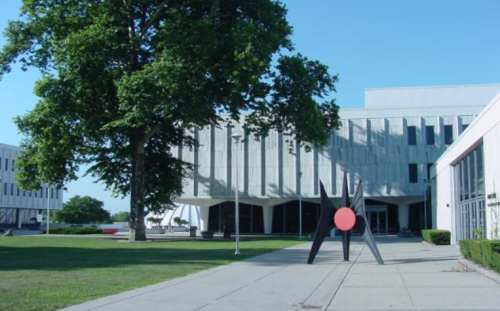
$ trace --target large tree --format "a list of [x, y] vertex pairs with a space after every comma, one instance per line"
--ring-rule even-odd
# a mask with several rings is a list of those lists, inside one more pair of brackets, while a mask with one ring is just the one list
[[75, 224], [98, 223], [111, 223], [111, 217], [109, 212], [103, 209], [104, 203], [94, 198], [87, 196], [82, 197], [77, 195], [71, 198], [64, 204], [62, 210], [56, 214], [56, 220], [62, 222]]
[[226, 121], [220, 114], [225, 113], [228, 119], [238, 123], [241, 112], [245, 112], [244, 127], [257, 138], [273, 129], [283, 132], [293, 141], [323, 144], [332, 129], [339, 127], [338, 108], [330, 95], [338, 76], [330, 75], [326, 66], [294, 52], [290, 38], [292, 30], [286, 19], [286, 9], [279, 1], [269, 0], [23, 0], [21, 20], [10, 21], [5, 32], [7, 43], [0, 53], [0, 76], [9, 72], [13, 63], [20, 62], [22, 68], [37, 67], [44, 75], [36, 84], [35, 91], [40, 100], [32, 111], [16, 120], [20, 131], [26, 136], [21, 146], [26, 149], [20, 158], [18, 181], [24, 188], [38, 188], [40, 181], [61, 185], [77, 178], [78, 168], [84, 164], [91, 165], [87, 172], [119, 194], [131, 197], [131, 240], [146, 239], [144, 224], [145, 209], [158, 211], [172, 203], [172, 199], [182, 193], [182, 180], [193, 165], [175, 158], [171, 151], [174, 146], [195, 147], [197, 143], [192, 134], [195, 127], [217, 126]]

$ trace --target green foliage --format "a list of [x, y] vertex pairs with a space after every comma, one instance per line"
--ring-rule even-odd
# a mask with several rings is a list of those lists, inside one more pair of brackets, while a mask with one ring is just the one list
[[432, 243], [436, 245], [450, 245], [451, 234], [450, 231], [445, 230], [441, 230], [432, 229], [428, 230], [422, 230], [422, 236], [424, 240], [430, 243]]
[[179, 226], [187, 225], [188, 223], [189, 222], [185, 220], [180, 218], [181, 217], [175, 217], [173, 220], [175, 224], [177, 224]]
[[460, 249], [462, 254], [465, 258], [485, 267], [486, 267], [500, 273], [500, 241], [490, 240], [460, 240]]
[[130, 213], [128, 212], [119, 212], [112, 215], [112, 221], [115, 222], [129, 222], [130, 218]]
[[[102, 229], [95, 228], [89, 227], [65, 227], [61, 228], [50, 228], [49, 234], [53, 234], [74, 235], [98, 234], [102, 234]], [[42, 230], [44, 231], [42, 233], [46, 234], [46, 230]]]
[[65, 203], [63, 205], [63, 209], [56, 214], [56, 221], [75, 224], [94, 223], [111, 223], [111, 218], [109, 212], [103, 209], [103, 202], [88, 196], [81, 197], [79, 196], [74, 196]]
[[[340, 127], [338, 108], [331, 96], [338, 77], [330, 75], [326, 66], [293, 52], [291, 37], [292, 29], [286, 20], [286, 8], [277, 0], [219, 0], [145, 1], [89, 0], [71, 1], [49, 0], [23, 0], [21, 21], [10, 21], [5, 31], [7, 42], [0, 52], [0, 76], [9, 72], [13, 63], [20, 61], [22, 68], [35, 67], [43, 72], [43, 78], [36, 83], [35, 93], [40, 99], [35, 108], [15, 121], [25, 138], [21, 146], [26, 150], [19, 158], [18, 183], [24, 188], [37, 189], [41, 181], [61, 186], [77, 177], [78, 168], [82, 165], [91, 165], [87, 172], [119, 195], [131, 197], [131, 230], [144, 240], [144, 209], [159, 213], [172, 204], [172, 199], [182, 194], [182, 181], [194, 166], [173, 156], [172, 149], [179, 146], [194, 148], [198, 145], [195, 133], [198, 128], [224, 125], [228, 122], [242, 122], [245, 129], [257, 139], [274, 129], [283, 132], [292, 149], [295, 139], [303, 145], [325, 143], [332, 129]], [[246, 112], [249, 116], [240, 120], [241, 112]]]

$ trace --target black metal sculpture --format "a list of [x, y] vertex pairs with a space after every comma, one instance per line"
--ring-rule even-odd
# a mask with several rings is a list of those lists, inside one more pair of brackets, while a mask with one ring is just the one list
[[320, 181], [321, 201], [321, 213], [308, 260], [308, 264], [312, 264], [318, 252], [321, 245], [325, 238], [332, 229], [336, 227], [341, 231], [342, 235], [343, 253], [345, 262], [349, 260], [349, 253], [350, 239], [352, 228], [357, 228], [374, 256], [379, 264], [384, 264], [383, 260], [380, 254], [366, 219], [366, 214], [361, 179], [359, 182], [351, 204], [349, 204], [349, 200], [347, 180], [346, 174], [344, 173], [342, 196], [341, 203], [342, 207], [338, 209], [333, 205], [327, 196], [322, 183]]

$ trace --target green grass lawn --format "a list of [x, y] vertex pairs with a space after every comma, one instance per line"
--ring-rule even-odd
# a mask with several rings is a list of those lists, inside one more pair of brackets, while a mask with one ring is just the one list
[[43, 237], [14, 237], [0, 239], [0, 311], [41, 311], [52, 310], [163, 281], [266, 253], [301, 243], [297, 239], [267, 238], [241, 239], [241, 256], [234, 256], [234, 241], [214, 240], [170, 241], [162, 241], [142, 243], [131, 243], [95, 238]]

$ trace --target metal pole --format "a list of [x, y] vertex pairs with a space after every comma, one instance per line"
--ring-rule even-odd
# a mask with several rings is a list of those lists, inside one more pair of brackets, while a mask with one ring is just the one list
[[424, 229], [427, 229], [427, 194], [426, 196], [427, 188], [427, 180], [425, 177], [423, 180], [425, 184], [424, 193]]
[[[1, 210], [2, 202], [2, 197], [1, 195], [3, 186], [2, 181], [2, 177], [0, 177], [0, 227], [3, 227], [1, 226], [2, 224]], [[6, 216], [7, 212], [6, 214], [5, 212], [5, 218]], [[6, 208], [5, 211], [6, 213]]]
[[240, 254], [239, 245], [239, 197], [238, 176], [238, 144], [241, 137], [241, 135], [237, 133], [236, 133], [231, 136], [233, 139], [235, 143], [235, 216], [236, 242], [236, 246], [235, 255], [239, 255]]
[[298, 173], [299, 181], [299, 188], [298, 186], [299, 194], [299, 239], [302, 240], [302, 203], [301, 186], [301, 182], [302, 172], [300, 172]]
[[49, 235], [49, 230], [50, 230], [49, 226], [50, 222], [50, 184], [47, 184], [47, 209], [46, 226], [46, 235]]

